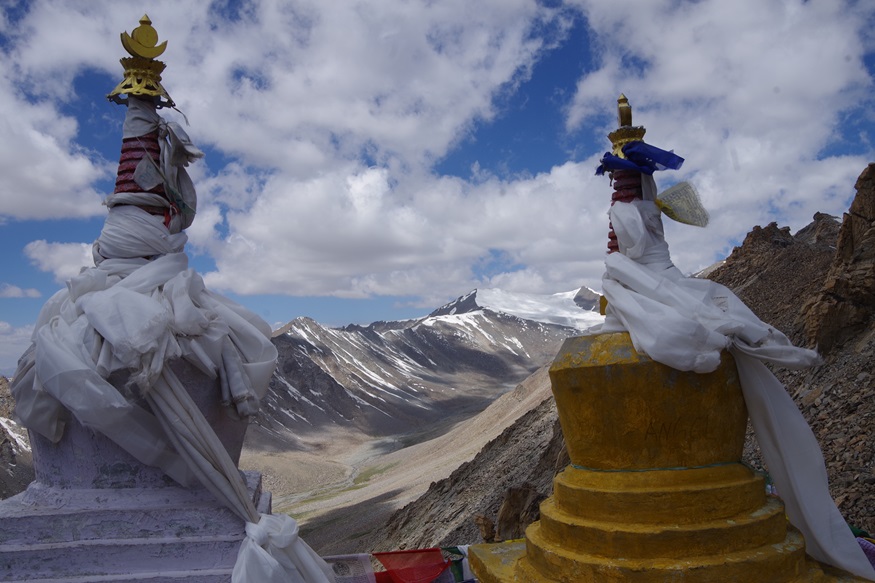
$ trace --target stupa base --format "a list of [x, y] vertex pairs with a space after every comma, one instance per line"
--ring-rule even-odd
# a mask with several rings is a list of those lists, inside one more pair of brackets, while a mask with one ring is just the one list
[[806, 555], [804, 537], [788, 523], [781, 499], [766, 495], [764, 480], [740, 462], [748, 417], [734, 361], [726, 352], [715, 372], [704, 374], [677, 371], [636, 352], [626, 332], [567, 339], [549, 371], [559, 416], [572, 464], [554, 478], [553, 495], [540, 504], [541, 519], [528, 527], [523, 541], [471, 546], [469, 556], [473, 572], [482, 583], [744, 583], [861, 582], [866, 580], [821, 565]]
[[[173, 486], [153, 488], [77, 489], [60, 488], [34, 482], [22, 493], [0, 502], [0, 581], [36, 583], [67, 583], [162, 582], [211, 583], [230, 582], [239, 547], [245, 536], [245, 522], [222, 505], [206, 489], [187, 489]], [[261, 473], [244, 472], [249, 495], [260, 513], [271, 513], [271, 494], [261, 490]]]
[[[579, 554], [558, 552], [556, 557], [567, 566], [574, 565], [568, 572], [548, 576], [538, 570], [527, 557], [527, 542], [521, 539], [502, 543], [473, 545], [469, 549], [469, 559], [473, 573], [481, 583], [663, 583], [668, 580], [677, 583], [749, 583], [753, 581], [768, 583], [867, 583], [865, 580], [823, 565], [804, 555], [801, 536], [790, 530], [784, 543], [763, 549], [764, 557], [757, 557], [756, 553], [743, 557], [734, 554], [709, 559], [668, 561], [660, 560], [637, 561], [620, 559], [611, 560]], [[785, 562], [799, 566], [792, 572], [765, 572], [763, 562], [775, 565]]]

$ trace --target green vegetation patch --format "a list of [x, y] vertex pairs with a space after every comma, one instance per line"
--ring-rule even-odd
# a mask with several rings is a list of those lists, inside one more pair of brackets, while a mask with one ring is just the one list
[[361, 487], [361, 485], [369, 481], [374, 477], [382, 474], [397, 466], [401, 462], [395, 462], [390, 464], [379, 466], [372, 466], [365, 469], [356, 476], [353, 481], [354, 487], [356, 486]]

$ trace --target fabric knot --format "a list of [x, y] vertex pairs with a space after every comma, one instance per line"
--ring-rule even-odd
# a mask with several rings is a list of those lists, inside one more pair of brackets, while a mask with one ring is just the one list
[[264, 515], [262, 515], [262, 519], [257, 523], [247, 523], [245, 529], [247, 537], [251, 539], [259, 546], [264, 547], [270, 537], [266, 523], [264, 520]]
[[261, 514], [258, 523], [246, 523], [246, 532], [247, 536], [259, 545], [263, 547], [267, 544], [279, 548], [286, 548], [293, 544], [298, 538], [298, 526], [295, 520], [287, 515], [275, 515]]
[[159, 140], [163, 141], [166, 139], [170, 131], [169, 125], [167, 121], [162, 117], [158, 117], [157, 121]]

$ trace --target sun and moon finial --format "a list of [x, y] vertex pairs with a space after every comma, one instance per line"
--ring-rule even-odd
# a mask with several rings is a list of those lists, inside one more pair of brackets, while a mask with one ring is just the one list
[[134, 57], [140, 57], [149, 59], [153, 59], [161, 55], [166, 50], [167, 40], [158, 45], [158, 34], [154, 27], [148, 15], [144, 15], [139, 21], [140, 26], [134, 29], [130, 35], [126, 32], [121, 33], [121, 41], [124, 48]]
[[119, 61], [125, 69], [125, 79], [106, 97], [111, 101], [124, 105], [128, 99], [124, 96], [150, 97], [154, 98], [156, 107], [173, 107], [174, 103], [167, 92], [161, 84], [161, 75], [167, 64], [155, 59], [166, 51], [167, 41], [158, 44], [159, 36], [147, 14], [139, 20], [139, 26], [134, 29], [131, 34], [124, 32], [120, 35], [122, 46], [132, 56], [123, 58]]

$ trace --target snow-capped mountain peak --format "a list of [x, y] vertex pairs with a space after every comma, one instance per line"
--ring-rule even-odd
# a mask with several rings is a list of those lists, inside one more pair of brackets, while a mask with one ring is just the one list
[[409, 432], [437, 420], [458, 420], [471, 415], [553, 358], [562, 341], [603, 319], [594, 309], [599, 296], [584, 287], [578, 291], [546, 295], [514, 293], [495, 289], [474, 290], [426, 316], [413, 320], [328, 328], [309, 318], [297, 318], [273, 334], [278, 351], [278, 365], [258, 425], [260, 430], [277, 435], [300, 435], [318, 430], [327, 424], [355, 428], [371, 436]]
[[603, 321], [603, 317], [598, 314], [598, 294], [586, 287], [579, 290], [552, 294], [533, 294], [505, 291], [498, 289], [476, 289], [432, 312], [428, 317], [459, 315], [486, 309], [518, 317], [522, 319], [565, 326], [582, 330]]

